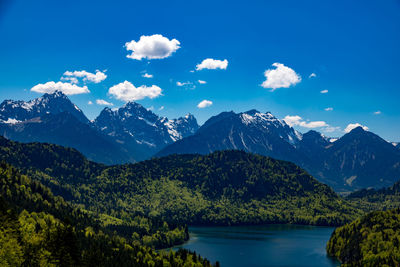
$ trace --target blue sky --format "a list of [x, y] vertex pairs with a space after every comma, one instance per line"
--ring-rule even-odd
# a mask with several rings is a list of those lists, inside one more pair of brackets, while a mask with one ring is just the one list
[[[31, 90], [34, 86], [52, 81], [58, 83], [66, 71], [105, 71], [107, 78], [97, 83], [80, 79], [76, 86], [86, 86], [90, 92], [69, 96], [92, 120], [105, 107], [95, 103], [99, 98], [120, 107], [125, 102], [108, 91], [112, 87], [128, 80], [138, 91], [161, 89], [161, 94], [153, 98], [146, 97], [137, 101], [160, 115], [172, 118], [193, 113], [201, 124], [211, 116], [230, 109], [239, 112], [255, 108], [263, 112], [270, 111], [279, 118], [289, 117], [299, 131], [305, 132], [312, 128], [331, 136], [341, 136], [348, 124], [360, 123], [389, 141], [400, 141], [400, 84], [400, 0], [372, 1], [224, 1], [62, 1], [2, 1], [0, 7], [0, 99], [31, 99], [42, 95]], [[139, 42], [141, 36], [151, 36], [158, 34], [171, 42], [174, 38], [180, 43], [167, 52], [164, 48], [160, 51], [171, 54], [161, 59], [135, 59], [126, 57], [134, 51], [128, 51], [124, 44], [132, 41]], [[275, 70], [274, 63], [279, 63], [293, 72], [282, 73], [290, 87], [266, 88], [260, 86], [269, 79], [268, 84], [279, 84], [280, 72], [267, 78], [264, 74], [267, 69]], [[208, 69], [196, 70], [196, 65], [208, 58], [229, 61], [226, 69]], [[202, 100], [212, 101], [212, 106], [197, 108]], [[177, 86], [177, 82], [190, 82], [194, 85]], [[153, 78], [141, 77], [145, 73], [152, 74]], [[314, 72], [316, 77], [308, 78]], [[201, 85], [198, 80], [207, 81]]]

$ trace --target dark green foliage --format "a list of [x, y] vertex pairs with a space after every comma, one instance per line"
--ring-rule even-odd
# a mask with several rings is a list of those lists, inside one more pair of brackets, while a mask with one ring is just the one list
[[[134, 164], [119, 165], [108, 167], [88, 161], [78, 152], [53, 145], [16, 143], [4, 139], [0, 154], [0, 158], [22, 169], [34, 179], [42, 182], [58, 195], [96, 214], [106, 214], [119, 220], [103, 217], [105, 225], [113, 229], [122, 229], [120, 221], [136, 228], [135, 232], [146, 231], [146, 227], [140, 230], [141, 217], [150, 217], [153, 226], [145, 235], [152, 236], [166, 220], [171, 231], [183, 223], [194, 224], [217, 224], [224, 225], [237, 224], [292, 223], [323, 225], [340, 225], [350, 221], [359, 215], [359, 211], [349, 205], [335, 194], [329, 187], [318, 182], [303, 170], [291, 163], [239, 151], [230, 151], [216, 152], [206, 156], [196, 155], [175, 155]], [[167, 244], [177, 243], [182, 240], [171, 233], [167, 239], [175, 240]], [[151, 243], [152, 237], [145, 240]]]
[[[187, 251], [172, 252], [156, 252], [150, 248], [141, 245], [139, 233], [136, 240], [119, 236], [116, 232], [112, 233], [100, 225], [98, 219], [77, 208], [72, 207], [60, 197], [55, 197], [49, 189], [38, 182], [33, 182], [28, 176], [22, 175], [14, 168], [5, 164], [0, 164], [0, 266], [125, 266], [211, 266], [207, 260], [198, 257], [194, 254]], [[157, 238], [161, 239], [163, 234], [169, 235], [168, 226], [166, 225], [152, 237], [161, 243]], [[149, 222], [143, 217], [144, 223]]]
[[327, 245], [327, 251], [329, 255], [336, 257], [344, 264], [342, 266], [400, 266], [400, 209], [385, 211], [375, 211], [351, 223], [336, 229], [332, 235]]
[[355, 205], [361, 208], [367, 212], [375, 210], [387, 210], [396, 208], [400, 208], [400, 180], [392, 186], [387, 188], [383, 188], [378, 190], [374, 189], [363, 189], [352, 193], [346, 197], [348, 201], [352, 202]]

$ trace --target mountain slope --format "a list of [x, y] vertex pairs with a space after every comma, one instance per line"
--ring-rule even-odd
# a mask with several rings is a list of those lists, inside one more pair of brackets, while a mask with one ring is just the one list
[[279, 159], [294, 160], [297, 154], [295, 146], [301, 139], [301, 135], [283, 121], [277, 119], [270, 113], [262, 113], [255, 110], [251, 110], [247, 112], [237, 114], [233, 112], [224, 112], [211, 118], [193, 135], [176, 142], [168, 146], [155, 155], [158, 156], [163, 156], [176, 153], [180, 154], [195, 153], [206, 154], [214, 151], [230, 149], [234, 149], [246, 151], [274, 157]]
[[166, 145], [196, 132], [198, 128], [197, 122], [193, 115], [188, 115], [185, 117], [172, 120], [158, 116], [151, 111], [145, 108], [139, 104], [134, 102], [129, 102], [117, 110], [114, 111], [106, 107], [95, 120], [94, 124], [100, 132], [111, 137], [121, 144], [134, 154], [137, 160], [147, 159]]
[[378, 188], [390, 186], [396, 181], [400, 179], [400, 154], [393, 145], [371, 132], [365, 131], [361, 127], [357, 127], [347, 134], [327, 147], [324, 155], [323, 166], [321, 166], [322, 172], [320, 179], [324, 179], [324, 181], [337, 183], [337, 187], [350, 188], [361, 188], [374, 187]]
[[67, 112], [71, 114], [78, 119], [81, 123], [89, 123], [89, 121], [80, 109], [70, 101], [68, 97], [60, 91], [57, 91], [51, 94], [45, 94], [41, 97], [26, 102], [24, 101], [19, 101], [7, 100], [3, 101], [0, 105], [0, 121], [4, 123], [8, 123], [13, 124], [13, 123], [22, 122], [43, 116], [49, 114], [55, 115], [60, 113]]
[[0, 134], [9, 139], [24, 142], [44, 142], [57, 144], [78, 149], [82, 153], [92, 160], [108, 164], [117, 164], [115, 163], [135, 161], [128, 151], [108, 137], [98, 132], [88, 124], [81, 122], [69, 112], [63, 112], [55, 114], [47, 114], [43, 115], [39, 118], [13, 124], [0, 124]]
[[334, 142], [314, 130], [302, 135], [298, 133], [284, 122], [277, 119], [269, 113], [262, 113], [253, 110], [244, 113], [224, 112], [210, 119], [193, 135], [182, 139], [166, 147], [155, 155], [162, 156], [173, 154], [180, 154], [193, 153], [206, 154], [214, 151], [230, 149], [236, 149], [291, 161], [306, 169], [316, 178], [340, 191], [352, 191], [356, 189], [368, 187], [382, 187], [391, 185], [400, 178], [400, 154], [398, 149], [378, 136], [359, 127], [353, 130]]

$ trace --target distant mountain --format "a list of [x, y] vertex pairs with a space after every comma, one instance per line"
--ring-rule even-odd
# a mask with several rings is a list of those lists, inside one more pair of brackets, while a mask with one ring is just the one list
[[327, 146], [323, 158], [323, 165], [319, 166], [322, 173], [316, 177], [336, 187], [349, 188], [361, 188], [374, 187], [378, 188], [390, 186], [396, 181], [400, 179], [400, 151], [396, 149], [393, 145], [371, 132], [363, 130], [361, 127], [357, 127], [343, 137], [331, 144]]
[[125, 147], [134, 154], [136, 160], [143, 160], [148, 158], [165, 146], [185, 137], [195, 133], [199, 127], [196, 120], [193, 115], [187, 115], [186, 117], [170, 120], [164, 117], [160, 117], [155, 114], [138, 103], [133, 102], [129, 102], [117, 110], [112, 110], [106, 107], [94, 121], [94, 124], [99, 131], [108, 136], [114, 139]]
[[236, 149], [291, 161], [306, 169], [316, 178], [340, 191], [345, 191], [368, 187], [382, 187], [391, 185], [400, 178], [400, 150], [373, 133], [364, 131], [360, 126], [337, 140], [326, 137], [315, 131], [311, 131], [302, 135], [282, 121], [276, 118], [270, 113], [263, 113], [253, 110], [244, 113], [224, 112], [211, 118], [193, 135], [171, 144], [160, 151], [156, 156], [163, 156], [171, 154], [188, 154], [193, 153], [206, 154], [217, 150]]
[[81, 123], [89, 123], [89, 121], [80, 109], [70, 101], [68, 97], [60, 91], [57, 91], [51, 94], [45, 94], [41, 97], [28, 101], [21, 101], [7, 100], [3, 101], [0, 105], [0, 122], [4, 123], [13, 124], [30, 120], [50, 114], [54, 115], [60, 113], [67, 112], [71, 114], [78, 119]]
[[0, 134], [9, 139], [22, 142], [43, 142], [57, 144], [74, 148], [78, 150], [92, 160], [99, 162], [110, 164], [114, 164], [122, 162], [132, 162], [134, 159], [127, 150], [110, 138], [100, 133], [89, 124], [81, 122], [69, 112], [63, 112], [55, 114], [46, 114], [36, 118], [18, 123], [0, 123]]
[[193, 115], [188, 115], [182, 118], [170, 120], [164, 117], [160, 117], [137, 103], [132, 102], [128, 103], [116, 111], [106, 108], [101, 113], [94, 122], [90, 122], [79, 108], [71, 102], [67, 96], [59, 91], [49, 94], [45, 94], [41, 97], [28, 101], [21, 101], [5, 100], [0, 105], [0, 134], [9, 139], [24, 142], [46, 142], [76, 148], [90, 159], [101, 163], [112, 164], [133, 162], [149, 158], [166, 145], [196, 132], [199, 126]]
[[232, 149], [241, 150], [269, 156], [280, 159], [294, 160], [299, 156], [296, 147], [302, 139], [302, 135], [289, 126], [283, 121], [278, 119], [268, 112], [262, 113], [256, 110], [251, 110], [243, 113], [225, 112], [211, 118], [193, 135], [182, 139], [168, 146], [160, 151], [156, 156], [162, 156], [170, 154], [187, 154], [194, 153], [207, 154], [214, 151]]

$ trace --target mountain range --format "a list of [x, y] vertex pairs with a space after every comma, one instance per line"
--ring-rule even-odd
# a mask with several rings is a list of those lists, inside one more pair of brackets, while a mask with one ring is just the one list
[[400, 146], [396, 143], [389, 143], [373, 133], [358, 127], [337, 140], [312, 130], [303, 134], [295, 130], [284, 121], [277, 118], [269, 112], [264, 113], [254, 110], [238, 113], [232, 112], [224, 112], [212, 117], [200, 127], [192, 114], [176, 119], [168, 119], [157, 115], [136, 102], [129, 102], [118, 109], [104, 108], [96, 119], [89, 121], [81, 110], [62, 93], [58, 91], [30, 101], [21, 101], [5, 100], [0, 105], [0, 134], [9, 139], [24, 142], [47, 142], [75, 148], [92, 160], [107, 164], [114, 164], [141, 161], [146, 159], [174, 154], [206, 154], [221, 150], [241, 150], [293, 162], [305, 169], [320, 181], [329, 185], [338, 191], [352, 191], [356, 189], [371, 187], [379, 188], [389, 186], [400, 179]]
[[113, 164], [139, 161], [148, 158], [165, 146], [173, 142], [197, 131], [198, 127], [196, 119], [190, 114], [181, 118], [170, 120], [164, 117], [160, 117], [137, 103], [130, 102], [117, 110], [105, 108], [94, 121], [90, 121], [76, 105], [71, 102], [67, 96], [59, 91], [49, 94], [45, 94], [41, 97], [27, 102], [21, 101], [5, 100], [0, 105], [0, 134], [9, 139], [24, 142], [44, 142], [53, 143], [77, 149], [90, 159], [102, 163]]

